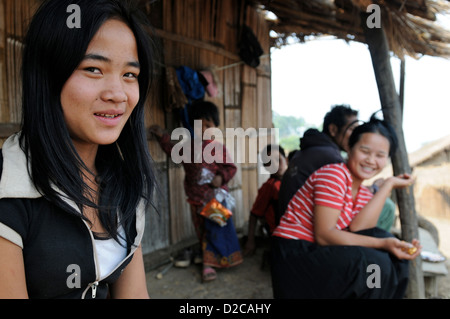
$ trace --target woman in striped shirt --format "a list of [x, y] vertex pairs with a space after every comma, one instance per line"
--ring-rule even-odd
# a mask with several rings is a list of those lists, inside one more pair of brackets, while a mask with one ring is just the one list
[[[412, 184], [413, 180], [410, 175], [404, 174], [388, 178], [374, 196], [362, 183], [381, 171], [395, 151], [397, 144], [395, 133], [388, 124], [372, 117], [370, 121], [356, 128], [349, 139], [350, 152], [347, 163], [331, 164], [324, 166], [312, 174], [291, 200], [287, 209], [273, 235], [273, 246], [272, 279], [275, 298], [403, 298], [408, 280], [408, 261], [417, 257], [420, 252], [420, 244], [416, 239], [410, 244], [397, 239], [389, 233], [376, 227], [377, 221], [385, 200], [394, 188], [406, 187]], [[405, 251], [412, 246], [417, 247], [416, 253], [410, 254]]]

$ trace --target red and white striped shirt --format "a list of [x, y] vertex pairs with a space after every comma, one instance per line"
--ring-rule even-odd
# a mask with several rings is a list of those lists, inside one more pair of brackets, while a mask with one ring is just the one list
[[314, 221], [314, 206], [319, 205], [337, 209], [340, 213], [336, 226], [338, 230], [346, 230], [353, 219], [368, 202], [373, 196], [369, 189], [361, 184], [354, 202], [352, 199], [352, 179], [349, 171], [345, 163], [339, 163], [326, 165], [314, 172], [292, 198], [285, 213], [282, 217], [278, 226], [272, 235], [290, 239], [302, 239], [315, 243], [313, 219]]

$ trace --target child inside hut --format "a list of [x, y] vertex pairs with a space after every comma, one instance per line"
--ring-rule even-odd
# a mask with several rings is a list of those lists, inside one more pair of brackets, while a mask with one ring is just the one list
[[[214, 268], [225, 268], [239, 265], [243, 260], [237, 235], [231, 217], [226, 221], [226, 225], [220, 225], [214, 221], [201, 215], [202, 210], [208, 202], [216, 196], [217, 192], [223, 190], [227, 195], [228, 189], [227, 184], [235, 174], [237, 169], [229, 155], [224, 145], [214, 140], [201, 140], [201, 154], [196, 154], [195, 139], [204, 136], [205, 131], [209, 128], [216, 128], [219, 124], [219, 113], [216, 105], [211, 102], [200, 100], [189, 105], [188, 114], [191, 127], [197, 127], [193, 121], [201, 119], [201, 132], [194, 132], [197, 136], [190, 140], [191, 148], [190, 160], [182, 161], [185, 172], [184, 187], [191, 210], [191, 217], [202, 249], [203, 259], [202, 277], [203, 281], [210, 281], [216, 279], [217, 274]], [[175, 145], [171, 142], [170, 135], [157, 125], [152, 125], [150, 130], [157, 138], [163, 150], [170, 156]], [[203, 156], [207, 147], [215, 161], [206, 160]], [[230, 204], [225, 200], [219, 200], [225, 207]], [[202, 155], [201, 162], [195, 157]], [[205, 179], [205, 175], [210, 175], [211, 179]], [[181, 156], [186, 159], [186, 153]]]
[[270, 175], [269, 179], [259, 188], [257, 196], [253, 204], [250, 214], [248, 229], [248, 238], [244, 250], [244, 255], [249, 255], [254, 253], [256, 247], [255, 240], [256, 225], [260, 218], [263, 222], [263, 228], [270, 236], [276, 227], [275, 214], [275, 210], [278, 209], [278, 195], [282, 177], [287, 168], [287, 163], [284, 149], [278, 145], [268, 144], [261, 153], [262, 156], [267, 156], [267, 160], [263, 160], [263, 165], [266, 167], [272, 165], [272, 159], [278, 162], [277, 169], [274, 173]]

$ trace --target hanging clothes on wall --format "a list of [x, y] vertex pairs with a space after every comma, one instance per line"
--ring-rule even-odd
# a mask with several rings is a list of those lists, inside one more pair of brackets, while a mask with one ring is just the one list
[[217, 76], [213, 70], [211, 69], [207, 69], [199, 71], [199, 75], [202, 80], [203, 77], [203, 82], [205, 89], [206, 93], [211, 97], [217, 97], [219, 94], [218, 81]]
[[196, 100], [200, 100], [204, 98], [205, 94], [205, 88], [201, 81], [197, 71], [190, 68], [186, 66], [181, 66], [176, 68], [176, 72], [178, 79], [180, 85], [188, 101], [188, 102], [180, 112], [181, 117], [184, 127], [188, 129], [191, 133], [192, 137], [194, 133], [189, 121], [188, 110], [191, 103]]
[[205, 94], [205, 89], [199, 78], [197, 71], [190, 68], [186, 66], [181, 66], [177, 68], [176, 67], [176, 71], [180, 85], [185, 95], [188, 99], [188, 103], [191, 103], [196, 100], [203, 99]]
[[260, 56], [264, 53], [262, 48], [257, 38], [253, 32], [251, 28], [246, 25], [242, 25], [242, 31], [239, 46], [239, 55], [244, 62], [248, 65], [255, 68], [260, 65]]

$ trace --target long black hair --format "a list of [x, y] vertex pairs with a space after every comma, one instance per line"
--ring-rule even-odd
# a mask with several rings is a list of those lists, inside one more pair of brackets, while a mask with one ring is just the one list
[[[326, 113], [323, 122], [323, 133], [331, 137], [331, 134], [329, 130], [329, 125], [334, 124], [337, 128], [339, 133], [343, 130], [347, 124], [348, 118], [353, 116], [358, 117], [358, 111], [353, 109], [349, 105], [343, 104], [341, 105], [333, 105], [330, 111]], [[348, 128], [349, 124], [347, 127]]]
[[217, 128], [220, 124], [220, 120], [219, 111], [216, 105], [209, 101], [201, 100], [197, 100], [193, 102], [188, 106], [189, 118], [189, 124], [194, 128], [194, 121], [197, 120], [205, 119], [213, 122]]
[[[118, 239], [118, 220], [124, 228], [128, 243], [132, 242], [131, 233], [138, 203], [144, 198], [149, 205], [154, 183], [154, 175], [146, 137], [144, 118], [145, 105], [153, 72], [153, 59], [152, 42], [145, 28], [146, 18], [137, 10], [124, 1], [114, 0], [50, 0], [44, 2], [33, 17], [26, 36], [23, 56], [22, 75], [23, 86], [21, 146], [28, 158], [29, 173], [37, 190], [47, 199], [71, 213], [79, 215], [78, 211], [67, 205], [60, 195], [65, 196], [76, 203], [82, 213], [84, 205], [97, 208], [102, 225], [112, 238]], [[140, 98], [116, 143], [99, 146], [96, 161], [97, 175], [96, 179], [99, 185], [98, 204], [85, 195], [89, 193], [89, 188], [83, 180], [82, 169], [87, 169], [77, 153], [69, 135], [64, 119], [60, 99], [62, 87], [82, 60], [91, 40], [103, 23], [112, 18], [121, 20], [131, 29], [136, 39], [141, 70], [138, 78], [140, 93]], [[80, 7], [80, 28], [69, 28], [67, 21], [69, 16], [68, 7], [74, 4]]]
[[389, 123], [384, 120], [380, 120], [375, 116], [377, 112], [376, 112], [371, 116], [369, 121], [360, 125], [354, 129], [349, 139], [348, 143], [350, 150], [358, 142], [363, 133], [377, 133], [383, 136], [388, 140], [390, 145], [389, 152], [389, 156], [392, 157], [397, 149], [398, 147], [398, 139], [394, 129]]

